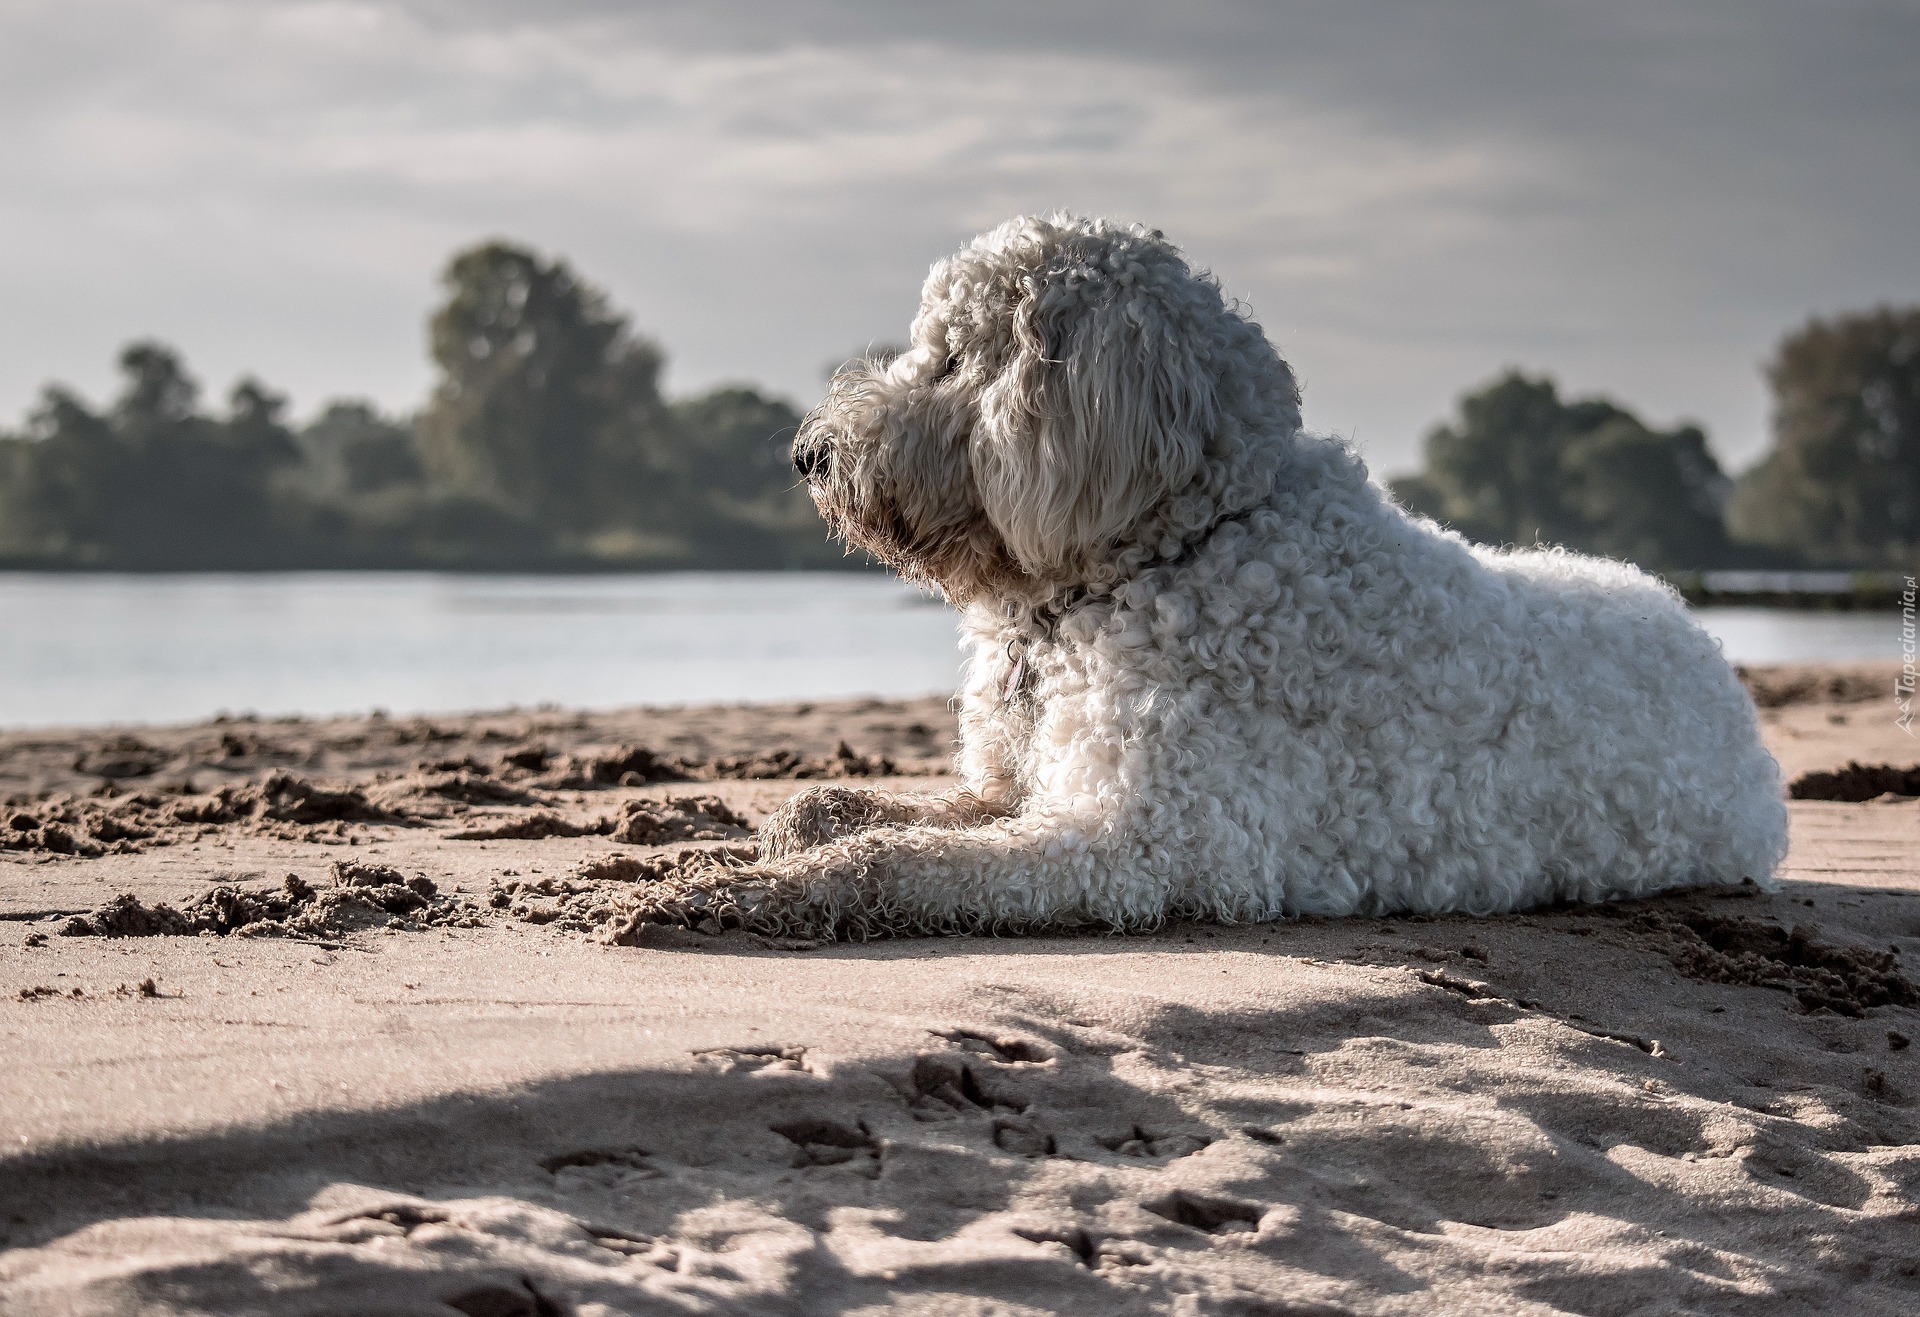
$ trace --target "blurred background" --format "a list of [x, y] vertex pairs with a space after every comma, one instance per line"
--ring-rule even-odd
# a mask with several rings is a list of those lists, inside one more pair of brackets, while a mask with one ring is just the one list
[[1633, 560], [1674, 580], [1737, 661], [1900, 656], [1899, 590], [1920, 554], [1920, 2], [1891, 0], [1346, 3], [971, 3], [332, 0], [0, 0], [0, 306], [0, 725], [179, 720], [226, 711], [326, 713], [908, 694], [949, 688], [958, 669], [950, 614], [833, 547], [786, 464], [786, 438], [836, 362], [901, 340], [929, 263], [1012, 213], [1063, 208], [1160, 226], [1244, 302], [1303, 380], [1309, 425], [1350, 438], [1401, 501], [1487, 543], [1553, 542]]

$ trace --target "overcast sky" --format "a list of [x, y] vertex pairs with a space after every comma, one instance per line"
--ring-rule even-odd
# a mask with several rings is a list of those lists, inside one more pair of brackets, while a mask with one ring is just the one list
[[1310, 424], [1356, 437], [1378, 471], [1414, 466], [1421, 436], [1463, 392], [1509, 364], [1554, 374], [1570, 392], [1609, 392], [1658, 423], [1698, 419], [1730, 466], [1748, 464], [1767, 437], [1761, 364], [1780, 335], [1809, 315], [1920, 297], [1920, 0], [1413, 0], [895, 3], [816, 0], [276, 3], [266, 0], [0, 0], [0, 421], [11, 424], [50, 378], [104, 398], [118, 346], [137, 335], [171, 341], [215, 394], [247, 371], [291, 393], [301, 414], [339, 394], [411, 409], [429, 384], [422, 326], [448, 253], [481, 237], [506, 236], [566, 257], [667, 348], [672, 391], [747, 380], [811, 404], [824, 363], [903, 335], [928, 263], [1009, 214], [1060, 207], [1156, 224], [1244, 300], [1303, 378]]

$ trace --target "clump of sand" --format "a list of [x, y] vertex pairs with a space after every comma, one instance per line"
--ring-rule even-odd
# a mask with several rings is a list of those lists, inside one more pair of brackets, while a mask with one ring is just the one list
[[1886, 798], [1909, 799], [1920, 797], [1920, 764], [1903, 769], [1883, 764], [1869, 766], [1851, 761], [1838, 770], [1807, 772], [1789, 783], [1789, 798], [1801, 800], [1822, 800], [1858, 803]]
[[1884, 662], [1861, 663], [1744, 665], [1736, 670], [1758, 708], [1769, 709], [1800, 705], [1842, 706], [1889, 700], [1901, 666]]
[[68, 918], [58, 931], [62, 936], [111, 938], [240, 934], [244, 936], [332, 936], [374, 926], [418, 931], [429, 927], [477, 927], [483, 910], [473, 902], [444, 898], [433, 881], [421, 873], [408, 877], [390, 866], [338, 860], [332, 866], [330, 885], [318, 889], [292, 873], [279, 886], [219, 884], [177, 909], [164, 902], [144, 903], [131, 893], [121, 893], [89, 913]]
[[615, 841], [644, 846], [653, 846], [684, 841], [728, 841], [748, 836], [753, 830], [748, 820], [715, 795], [698, 796], [671, 796], [633, 800], [625, 805], [611, 835]]
[[624, 710], [595, 714], [505, 711], [444, 718], [221, 719], [209, 724], [121, 731], [89, 729], [0, 732], [0, 804], [18, 805], [60, 795], [78, 801], [136, 791], [170, 799], [259, 782], [279, 769], [330, 788], [370, 789], [412, 778], [464, 775], [465, 782], [448, 784], [454, 795], [490, 791], [471, 779], [487, 777], [529, 793], [606, 790], [677, 781], [938, 775], [948, 771], [955, 734], [954, 716], [943, 696], [921, 700]]
[[[1789, 992], [1806, 1012], [1828, 1011], [1856, 1018], [1875, 1007], [1920, 1005], [1920, 989], [1902, 973], [1898, 950], [1835, 944], [1822, 940], [1816, 925], [1799, 923], [1783, 926], [1778, 918], [1759, 919], [1717, 908], [1696, 896], [1596, 907], [1596, 913], [1626, 921], [1649, 935], [1675, 968], [1701, 982], [1749, 985]], [[1758, 891], [1751, 887], [1716, 897], [1715, 904], [1741, 896], [1752, 899]]]

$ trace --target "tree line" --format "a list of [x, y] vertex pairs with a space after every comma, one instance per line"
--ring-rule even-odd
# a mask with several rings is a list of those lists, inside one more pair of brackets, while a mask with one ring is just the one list
[[208, 409], [179, 354], [163, 344], [140, 341], [122, 351], [120, 394], [101, 409], [60, 386], [48, 386], [18, 432], [0, 437], [0, 562], [10, 566], [152, 570], [360, 567], [424, 567], [513, 569], [834, 567], [846, 562], [791, 472], [786, 448], [801, 417], [789, 403], [740, 386], [669, 401], [659, 389], [664, 354], [564, 263], [494, 241], [456, 254], [444, 272], [445, 298], [428, 323], [436, 380], [429, 402], [412, 418], [388, 417], [366, 401], [333, 401], [303, 426], [289, 422], [286, 398], [255, 379], [240, 380], [219, 413]]
[[[99, 409], [64, 387], [49, 386], [16, 433], [0, 434], [0, 566], [153, 570], [351, 567], [540, 569], [833, 567], [847, 563], [791, 474], [786, 449], [800, 416], [788, 402], [739, 386], [669, 401], [659, 389], [664, 353], [565, 263], [512, 244], [492, 241], [455, 254], [443, 273], [444, 298], [428, 322], [436, 384], [415, 416], [391, 417], [365, 401], [333, 401], [302, 426], [289, 421], [286, 397], [250, 377], [233, 386], [223, 411], [209, 410], [178, 352], [140, 341], [122, 351], [120, 394]], [[1658, 430], [1612, 399], [1561, 397], [1553, 380], [1510, 371], [1461, 399], [1457, 415], [1426, 437], [1424, 472], [1389, 482], [1400, 501], [1482, 543], [1557, 543], [1662, 570], [1813, 566], [1908, 568], [1920, 560], [1920, 307], [1815, 319], [1783, 340], [1765, 372], [1774, 397], [1772, 449], [1738, 480], [1723, 471], [1697, 425]]]
[[1722, 470], [1697, 425], [1658, 430], [1606, 398], [1562, 399], [1552, 379], [1510, 371], [1460, 400], [1457, 416], [1427, 435], [1424, 472], [1389, 482], [1399, 501], [1479, 542], [1502, 544], [1561, 544], [1667, 571], [1724, 568], [1847, 568], [1912, 570], [1920, 563], [1920, 306], [1813, 319], [1781, 341], [1765, 371], [1773, 400], [1772, 447], [1755, 466], [1735, 479]]

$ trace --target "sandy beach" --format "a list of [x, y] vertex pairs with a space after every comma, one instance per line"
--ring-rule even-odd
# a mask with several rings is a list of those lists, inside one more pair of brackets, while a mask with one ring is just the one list
[[[834, 776], [943, 789], [953, 715], [938, 699], [587, 714], [514, 711], [430, 719], [240, 720], [181, 727], [0, 733], [0, 1313], [1224, 1313], [1908, 1313], [1920, 1279], [1920, 802], [1897, 790], [1868, 801], [1796, 800], [1782, 886], [1490, 918], [1310, 920], [1250, 927], [1171, 926], [1155, 936], [922, 940], [827, 946], [627, 925], [621, 897], [668, 866], [750, 851], [754, 827], [803, 781]], [[1858, 763], [1911, 767], [1920, 749], [1895, 723], [1890, 667], [1766, 668], [1747, 673], [1769, 743], [1790, 779]]]

